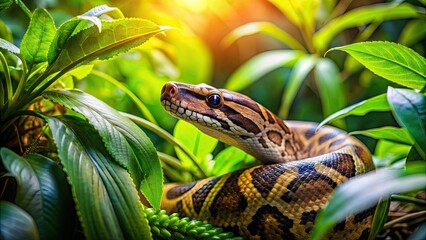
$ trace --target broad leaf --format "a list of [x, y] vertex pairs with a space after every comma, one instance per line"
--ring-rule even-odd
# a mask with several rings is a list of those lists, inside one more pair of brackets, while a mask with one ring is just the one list
[[131, 19], [122, 19], [107, 21], [102, 21], [102, 31], [100, 34], [96, 25], [88, 28], [84, 29], [73, 35], [68, 39], [58, 54], [57, 58], [49, 57], [49, 62], [51, 66], [50, 72], [52, 73], [58, 71], [71, 69], [78, 65], [98, 58], [101, 59], [107, 59], [142, 44], [151, 37], [163, 31], [162, 29], [155, 24], [147, 20], [133, 18]]
[[314, 41], [315, 45], [320, 52], [327, 48], [333, 38], [338, 34], [342, 32], [342, 30], [358, 26], [364, 25], [379, 19], [382, 21], [386, 20], [395, 19], [400, 19], [414, 17], [418, 15], [417, 9], [409, 4], [404, 4], [396, 5], [393, 3], [386, 4], [378, 4], [357, 8], [348, 12], [341, 16], [336, 18], [330, 22], [314, 35]]
[[230, 32], [223, 40], [224, 44], [228, 46], [240, 38], [258, 33], [262, 33], [270, 36], [280, 41], [285, 44], [292, 49], [304, 51], [306, 49], [298, 41], [289, 34], [275, 25], [269, 22], [252, 22], [239, 27]]
[[369, 112], [374, 111], [389, 111], [390, 109], [389, 105], [387, 101], [386, 94], [381, 94], [379, 95], [371, 98], [352, 105], [332, 114], [325, 119], [318, 125], [317, 129], [318, 129], [325, 124], [329, 122], [337, 120], [345, 117], [351, 115], [363, 116]]
[[362, 42], [331, 49], [330, 51], [337, 50], [345, 51], [374, 73], [388, 80], [410, 88], [421, 89], [426, 85], [426, 59], [411, 49], [401, 45], [389, 42]]
[[23, 239], [30, 240], [38, 240], [39, 236], [36, 224], [32, 217], [24, 210], [16, 205], [12, 203], [5, 201], [0, 201], [0, 239], [11, 240], [19, 240]]
[[[214, 138], [209, 136], [201, 131], [193, 125], [189, 123], [182, 120], [179, 120], [175, 126], [173, 134], [175, 138], [196, 156], [198, 161], [196, 164], [201, 167], [204, 172], [207, 172], [208, 162], [211, 157], [211, 153], [217, 145], [218, 140]], [[194, 169], [197, 169], [191, 159], [179, 148], [175, 147], [176, 154], [182, 162], [185, 167], [190, 167]]]
[[100, 136], [89, 124], [80, 118], [68, 116], [46, 118], [52, 131], [52, 135], [55, 140], [58, 150], [60, 160], [67, 174], [71, 186], [81, 225], [82, 225], [86, 239], [151, 239], [148, 223], [143, 212], [143, 208], [134, 185], [130, 176], [126, 170], [118, 164], [105, 148]]
[[279, 116], [284, 119], [286, 119], [290, 110], [292, 104], [296, 95], [305, 79], [314, 67], [318, 60], [318, 58], [312, 55], [305, 55], [299, 59], [293, 68], [290, 76], [285, 87], [279, 111]]
[[3, 148], [0, 152], [4, 165], [11, 175], [14, 176], [18, 183], [17, 193], [15, 203], [24, 209], [30, 214], [37, 224], [41, 239], [52, 239], [59, 238], [65, 234], [72, 234], [73, 219], [74, 214], [71, 193], [64, 173], [60, 167], [53, 161], [43, 156], [34, 154], [28, 155], [24, 159], [7, 148]]
[[82, 30], [85, 22], [86, 18], [91, 17], [96, 17], [106, 13], [118, 11], [118, 18], [123, 18], [122, 13], [117, 8], [113, 8], [106, 5], [102, 5], [95, 7], [80, 16], [75, 17], [63, 23], [58, 29], [55, 35], [49, 50], [48, 55], [48, 61], [51, 65], [56, 59], [67, 42], [70, 37], [75, 34], [80, 30]]
[[226, 83], [225, 88], [234, 91], [238, 91], [245, 88], [259, 79], [266, 74], [280, 67], [289, 66], [293, 65], [296, 60], [300, 57], [302, 53], [297, 51], [289, 50], [275, 50], [258, 54], [238, 68], [230, 77]]
[[354, 131], [350, 133], [351, 135], [358, 134], [359, 134], [371, 137], [377, 139], [382, 139], [390, 141], [397, 142], [409, 145], [413, 145], [415, 143], [414, 142], [410, 134], [407, 130], [407, 129], [388, 126], [384, 127], [378, 128], [364, 130], [360, 131]]
[[50, 45], [54, 37], [56, 30], [55, 24], [52, 17], [46, 10], [41, 8], [37, 8], [34, 12], [31, 19], [30, 24], [22, 40], [20, 47], [22, 53], [30, 69], [35, 64], [47, 61], [47, 56]]
[[362, 211], [370, 208], [377, 204], [378, 200], [389, 198], [391, 194], [398, 193], [403, 193], [415, 190], [422, 190], [426, 184], [426, 167], [423, 162], [415, 164], [407, 165], [407, 169], [380, 169], [375, 172], [371, 172], [352, 179], [336, 188], [328, 203], [324, 209], [318, 213], [311, 238], [313, 240], [320, 239], [332, 228], [334, 224], [343, 220], [347, 216], [358, 213]]
[[320, 96], [324, 115], [327, 116], [341, 109], [346, 105], [346, 101], [343, 90], [339, 70], [335, 63], [330, 60], [326, 58], [321, 58], [315, 67], [315, 75], [316, 85], [318, 89]]
[[387, 94], [387, 98], [393, 114], [395, 118], [401, 126], [405, 127], [414, 139], [416, 149], [422, 158], [426, 160], [426, 96], [420, 93], [417, 93], [412, 90], [404, 89], [395, 89], [389, 86]]
[[20, 54], [20, 49], [12, 43], [4, 39], [0, 38], [0, 48], [8, 51], [12, 53], [17, 55]]
[[55, 102], [59, 103], [80, 113], [90, 122], [99, 133], [105, 145], [109, 152], [119, 164], [125, 167], [130, 173], [136, 186], [144, 195], [153, 207], [159, 209], [162, 193], [162, 186], [163, 180], [161, 168], [156, 151], [151, 141], [140, 128], [127, 118], [120, 114], [115, 110], [96, 98], [86, 93], [75, 90], [52, 90], [46, 92], [43, 96]]
[[383, 167], [392, 165], [393, 163], [402, 159], [406, 157], [412, 147], [413, 146], [409, 145], [388, 141], [389, 140], [380, 139], [377, 143], [375, 148], [374, 153], [375, 158], [373, 158], [376, 167]]

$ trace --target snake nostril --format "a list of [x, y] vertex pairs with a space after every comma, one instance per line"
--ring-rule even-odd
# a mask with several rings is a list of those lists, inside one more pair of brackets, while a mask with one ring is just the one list
[[163, 87], [161, 91], [161, 96], [164, 97], [172, 97], [176, 95], [178, 91], [176, 86], [174, 84], [170, 83], [166, 83]]

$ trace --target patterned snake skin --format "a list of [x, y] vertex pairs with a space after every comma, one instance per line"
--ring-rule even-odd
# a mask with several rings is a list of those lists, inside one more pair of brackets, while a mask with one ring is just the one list
[[[312, 229], [318, 211], [324, 207], [335, 188], [352, 177], [374, 169], [370, 153], [360, 141], [340, 130], [326, 125], [316, 132], [317, 123], [290, 121], [284, 121], [246, 96], [223, 89], [217, 89], [206, 84], [192, 85], [177, 83], [166, 83], [162, 89], [161, 102], [166, 111], [176, 117], [190, 122], [206, 133], [226, 143], [239, 147], [266, 164], [237, 171], [218, 177], [214, 177], [187, 184], [166, 184], [161, 206], [170, 213], [178, 211], [179, 215], [207, 221], [212, 224], [237, 233], [248, 239], [307, 239]], [[368, 239], [374, 208], [349, 217], [337, 225], [327, 234], [326, 239]]]

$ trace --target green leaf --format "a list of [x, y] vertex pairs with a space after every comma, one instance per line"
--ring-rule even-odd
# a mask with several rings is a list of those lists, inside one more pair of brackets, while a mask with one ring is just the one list
[[280, 41], [285, 44], [292, 49], [304, 51], [306, 49], [298, 41], [289, 34], [283, 30], [277, 27], [276, 25], [269, 22], [253, 22], [246, 24], [237, 28], [232, 31], [223, 39], [223, 43], [228, 46], [240, 38], [258, 33], [262, 33], [270, 36]]
[[407, 24], [402, 31], [399, 38], [399, 43], [406, 46], [411, 46], [425, 39], [426, 37], [426, 28], [424, 27], [426, 24], [426, 19], [424, 18], [420, 18], [418, 19], [414, 19], [408, 22]]
[[337, 187], [325, 208], [319, 212], [316, 219], [311, 237], [312, 240], [320, 239], [332, 228], [334, 224], [343, 220], [350, 215], [355, 214], [372, 207], [381, 199], [389, 198], [391, 194], [400, 193], [423, 189], [426, 184], [426, 165], [422, 163], [413, 164], [407, 165], [407, 169], [389, 169], [385, 168], [356, 177], [348, 181]]
[[211, 173], [214, 176], [218, 176], [226, 174], [233, 171], [247, 167], [248, 164], [251, 163], [253, 164], [255, 159], [250, 155], [238, 148], [233, 146], [229, 146], [218, 153], [214, 158], [214, 164]]
[[[151, 37], [163, 31], [162, 29], [155, 24], [147, 20], [134, 18], [132, 19], [122, 19], [106, 21], [102, 21], [102, 31], [100, 34], [96, 25], [82, 30], [69, 38], [60, 51], [56, 59], [54, 59], [54, 54], [48, 59], [51, 66], [50, 72], [52, 73], [58, 71], [71, 69], [77, 65], [97, 59], [107, 59], [124, 52], [130, 49], [141, 45]], [[51, 62], [53, 58], [55, 62]]]
[[[218, 140], [200, 131], [198, 128], [191, 124], [180, 119], [175, 126], [173, 135], [176, 139], [195, 155], [198, 161], [197, 163], [205, 173], [208, 168], [208, 162], [211, 158], [211, 153], [217, 145]], [[179, 148], [175, 145], [175, 150], [177, 155], [182, 162], [185, 167], [189, 167], [195, 169], [197, 169], [191, 159]]]
[[385, 127], [370, 129], [359, 131], [354, 131], [350, 133], [352, 135], [359, 134], [371, 137], [377, 139], [382, 139], [386, 140], [405, 144], [409, 145], [413, 145], [415, 143], [414, 142], [409, 132], [404, 128], [398, 128], [389, 126], [385, 126]]
[[20, 54], [20, 49], [16, 46], [10, 42], [4, 39], [0, 38], [0, 48], [8, 51], [16, 55]]
[[71, 234], [73, 223], [73, 209], [71, 193], [64, 173], [60, 167], [53, 161], [43, 156], [32, 154], [23, 158], [6, 148], [1, 148], [0, 153], [4, 165], [9, 172], [17, 180], [18, 185], [15, 203], [30, 214], [37, 224], [41, 239], [56, 239], [67, 233]]
[[22, 40], [20, 47], [22, 53], [29, 68], [30, 69], [35, 64], [47, 61], [47, 56], [50, 45], [55, 35], [56, 29], [55, 24], [52, 17], [46, 10], [41, 8], [37, 8], [34, 12], [31, 19], [30, 24]]
[[299, 59], [293, 68], [284, 91], [279, 111], [279, 116], [284, 119], [286, 119], [290, 110], [290, 108], [303, 82], [314, 67], [318, 61], [318, 57], [311, 55], [305, 55]]
[[134, 185], [130, 176], [126, 170], [118, 164], [105, 148], [100, 136], [89, 124], [80, 118], [69, 116], [62, 116], [58, 117], [45, 117], [50, 127], [57, 146], [60, 160], [68, 177], [71, 186], [81, 225], [87, 239], [151, 239], [148, 223], [143, 212], [143, 208]]
[[49, 50], [48, 55], [48, 61], [51, 65], [56, 59], [64, 47], [67, 42], [69, 38], [87, 26], [85, 23], [87, 17], [97, 17], [104, 14], [111, 12], [118, 12], [119, 19], [123, 17], [121, 11], [116, 8], [112, 8], [106, 5], [102, 5], [95, 7], [83, 14], [74, 18], [70, 19], [62, 24], [58, 29], [55, 35]]
[[296, 60], [300, 57], [302, 53], [297, 51], [289, 50], [275, 50], [261, 53], [249, 60], [241, 66], [231, 75], [226, 83], [225, 88], [234, 91], [238, 91], [245, 88], [259, 79], [266, 74], [280, 67], [289, 66], [293, 65]]
[[162, 193], [162, 186], [163, 180], [161, 166], [155, 149], [151, 141], [141, 129], [131, 121], [98, 99], [86, 93], [75, 90], [52, 90], [46, 92], [43, 96], [64, 106], [80, 113], [90, 122], [99, 133], [105, 145], [109, 152], [119, 164], [125, 167], [130, 173], [136, 186], [144, 195], [153, 207], [159, 209]]
[[10, 5], [12, 5], [14, 1], [12, 0], [2, 0], [0, 3], [0, 11], [2, 11], [10, 7]]
[[374, 73], [388, 80], [410, 88], [421, 89], [426, 85], [426, 59], [411, 49], [399, 44], [388, 42], [363, 42], [330, 49], [330, 51], [337, 50], [345, 51]]
[[406, 18], [415, 17], [419, 14], [416, 8], [409, 4], [405, 3], [398, 5], [393, 4], [395, 3], [389, 3], [385, 4], [380, 4], [370, 5], [352, 10], [339, 17], [338, 17], [331, 21], [314, 35], [314, 43], [316, 47], [320, 52], [324, 51], [330, 43], [333, 38], [344, 30], [350, 28], [364, 25], [377, 20], [383, 21], [393, 19], [402, 19]]
[[373, 240], [378, 233], [383, 229], [383, 225], [386, 223], [388, 216], [390, 204], [391, 203], [390, 198], [386, 198], [388, 199], [381, 199], [378, 204], [377, 206], [374, 214], [370, 232], [369, 240]]
[[325, 124], [329, 122], [337, 120], [345, 117], [351, 115], [363, 116], [369, 112], [374, 111], [389, 111], [390, 109], [389, 105], [387, 101], [386, 94], [381, 94], [379, 95], [371, 98], [352, 105], [332, 114], [325, 119], [318, 125], [317, 129], [318, 129]]
[[396, 89], [388, 86], [387, 98], [393, 114], [398, 123], [402, 126], [405, 127], [414, 139], [415, 143], [414, 145], [417, 151], [423, 159], [426, 159], [426, 125], [425, 127], [426, 119], [426, 96], [420, 93], [417, 93], [412, 90], [404, 89]]
[[406, 157], [412, 147], [409, 145], [393, 142], [386, 140], [382, 139], [377, 142], [376, 147], [374, 153], [375, 158], [373, 158], [376, 167], [383, 167], [392, 165], [395, 161], [398, 161]]
[[319, 1], [305, 1], [283, 0], [269, 0], [272, 4], [276, 6], [288, 19], [301, 29], [309, 31], [309, 32], [313, 30], [315, 24], [315, 20], [316, 12], [319, 6]]
[[0, 239], [11, 240], [19, 240], [23, 239], [32, 240], [38, 240], [39, 237], [36, 224], [32, 217], [24, 210], [12, 203], [5, 201], [0, 201]]
[[341, 109], [346, 105], [346, 101], [344, 96], [344, 92], [342, 87], [340, 75], [339, 70], [335, 63], [329, 59], [325, 58], [321, 58], [315, 67], [315, 75], [316, 85], [318, 89], [321, 100], [324, 115], [327, 116]]

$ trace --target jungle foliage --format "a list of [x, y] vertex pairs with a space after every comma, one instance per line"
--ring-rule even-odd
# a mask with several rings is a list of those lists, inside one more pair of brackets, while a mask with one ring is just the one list
[[[205, 43], [180, 20], [166, 13], [173, 7], [155, 10], [155, 4], [147, 6], [143, 18], [124, 17], [122, 10], [104, 5], [93, 7], [83, 14], [73, 17], [51, 9], [36, 7], [32, 11], [21, 1], [1, 1], [0, 9], [5, 15], [0, 22], [0, 140], [0, 220], [0, 235], [2, 239], [49, 239], [81, 237], [92, 239], [210, 238], [224, 239], [233, 237], [233, 233], [223, 233], [222, 229], [174, 214], [167, 216], [160, 208], [163, 180], [184, 182], [223, 174], [260, 163], [234, 146], [225, 146], [187, 123], [173, 119], [163, 111], [159, 99], [161, 87], [167, 81], [214, 84], [212, 66], [214, 60]], [[267, 21], [247, 23], [229, 32], [222, 42], [226, 49], [233, 47], [250, 35], [265, 34], [281, 43], [283, 48], [259, 53], [241, 65], [225, 79], [223, 87], [260, 98], [264, 105], [273, 106], [279, 117], [318, 121], [345, 129], [365, 142], [371, 150], [377, 171], [353, 179], [338, 188], [326, 208], [317, 217], [312, 239], [319, 239], [336, 223], [347, 215], [359, 212], [378, 204], [370, 238], [385, 234], [394, 226], [403, 222], [413, 232], [412, 240], [426, 232], [425, 216], [426, 200], [418, 197], [426, 185], [426, 113], [425, 6], [420, 2], [390, 2], [368, 5], [348, 10], [350, 1], [310, 1], [302, 7], [299, 1], [271, 1], [267, 3], [274, 7], [301, 33], [298, 39], [288, 30]], [[411, 210], [398, 217], [388, 217], [391, 201], [409, 205]], [[17, 19], [9, 18], [13, 11], [18, 11], [29, 21], [20, 35]], [[154, 209], [149, 209], [141, 204], [138, 193], [142, 193]], [[389, 31], [388, 25], [399, 28], [397, 35]], [[274, 86], [274, 92], [268, 92], [267, 86]], [[157, 19], [156, 24], [146, 19]], [[224, 5], [227, 0], [217, 0]]]

